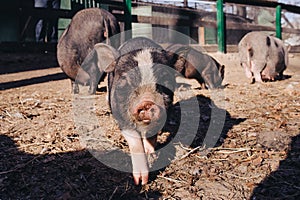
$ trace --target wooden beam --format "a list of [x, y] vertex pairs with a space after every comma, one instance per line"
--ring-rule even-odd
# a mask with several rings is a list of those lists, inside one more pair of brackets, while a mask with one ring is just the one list
[[114, 6], [122, 7], [123, 9], [124, 5], [124, 4], [122, 0], [121, 1], [109, 0], [95, 0], [96, 3], [102, 4], [106, 4]]
[[239, 0], [224, 0], [224, 3], [233, 3], [237, 4], [248, 5], [264, 7], [267, 7], [276, 8], [279, 4], [284, 10], [295, 13], [300, 14], [300, 7], [298, 6], [290, 5], [282, 3], [278, 3], [277, 1], [273, 0], [247, 0], [243, 1]]
[[[193, 20], [189, 20], [178, 18], [170, 18], [151, 16], [142, 16], [132, 15], [132, 22], [137, 23], [147, 23], [155, 25], [164, 25], [177, 26], [181, 26], [202, 27], [206, 27], [217, 28], [216, 21], [207, 21]], [[276, 31], [275, 27], [265, 26], [255, 24], [247, 23], [240, 23], [230, 22], [226, 21], [226, 29], [240, 30], [259, 31]], [[286, 28], [282, 28], [282, 32], [287, 33], [300, 34], [300, 29]], [[122, 14], [115, 14], [116, 18], [121, 22], [123, 22], [124, 18]]]
[[201, 45], [205, 45], [205, 28], [204, 27], [200, 27], [198, 28], [198, 32], [199, 44]]
[[71, 18], [75, 15], [76, 11], [61, 9], [57, 9], [39, 8], [25, 8], [27, 9], [22, 9], [21, 14], [24, 14], [28, 16], [39, 17], [58, 18]]

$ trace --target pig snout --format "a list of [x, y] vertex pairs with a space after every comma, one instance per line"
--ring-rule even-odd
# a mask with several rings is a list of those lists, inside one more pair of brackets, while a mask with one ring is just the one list
[[156, 125], [163, 119], [165, 107], [163, 97], [154, 91], [145, 91], [145, 88], [141, 88], [137, 90], [131, 98], [132, 100], [131, 105], [129, 110], [132, 120], [139, 126], [143, 127], [147, 129], [147, 133], [151, 128], [151, 127]]
[[161, 108], [153, 102], [151, 101], [146, 101], [139, 102], [133, 110], [132, 113], [132, 115], [137, 122], [141, 122], [146, 125], [150, 124], [153, 121], [155, 121], [159, 119], [160, 118]]

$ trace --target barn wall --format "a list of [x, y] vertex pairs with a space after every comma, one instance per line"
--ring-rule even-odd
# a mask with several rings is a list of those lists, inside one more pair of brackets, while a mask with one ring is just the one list
[[7, 41], [18, 41], [19, 39], [20, 25], [19, 15], [19, 11], [18, 9], [20, 4], [20, 0], [11, 0], [5, 2], [5, 6], [1, 6], [0, 9], [0, 42]]

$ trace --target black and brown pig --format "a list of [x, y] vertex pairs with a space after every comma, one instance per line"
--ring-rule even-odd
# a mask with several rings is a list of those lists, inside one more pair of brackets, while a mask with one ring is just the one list
[[241, 65], [244, 68], [247, 78], [251, 79], [251, 83], [255, 82], [253, 81], [261, 82], [269, 80], [273, 80], [282, 78], [283, 72], [287, 67], [288, 63], [288, 48], [284, 45], [283, 41], [273, 36], [271, 36], [263, 32], [258, 32], [254, 31], [247, 34], [242, 38], [238, 45], [239, 56]]
[[206, 89], [211, 89], [220, 88], [224, 77], [224, 70], [225, 66], [217, 62], [214, 58], [209, 55], [195, 49], [187, 45], [179, 44], [173, 44], [165, 48], [170, 57], [171, 65], [173, 65], [176, 70], [180, 73], [186, 78], [192, 79], [196, 79], [200, 84], [201, 88]]
[[128, 143], [131, 155], [133, 170], [133, 174], [135, 185], [140, 183], [147, 184], [149, 171], [146, 154], [154, 153], [157, 134], [163, 127], [166, 121], [169, 109], [173, 102], [173, 94], [176, 85], [174, 72], [176, 72], [173, 68], [168, 66], [168, 56], [166, 52], [162, 47], [151, 40], [143, 37], [139, 37], [126, 41], [118, 50], [109, 45], [101, 43], [95, 45], [95, 51], [98, 57], [87, 57], [91, 59], [84, 62], [94, 67], [96, 66], [91, 63], [97, 63], [99, 69], [101, 69], [101, 73], [108, 72], [108, 85], [109, 103], [113, 116], [116, 120], [121, 130], [122, 134]]
[[85, 61], [85, 63], [92, 63], [96, 61], [99, 68], [108, 73], [108, 81], [109, 103], [112, 113], [118, 124], [124, 137], [128, 143], [131, 155], [134, 181], [137, 185], [138, 183], [147, 184], [149, 171], [146, 154], [154, 153], [157, 135], [165, 124], [169, 109], [173, 102], [173, 92], [176, 86], [175, 77], [175, 70], [168, 66], [168, 56], [166, 52], [162, 47], [151, 40], [143, 37], [139, 37], [126, 41], [118, 50], [108, 45], [100, 43], [95, 45], [95, 51], [100, 62], [94, 59]]
[[[93, 49], [95, 44], [105, 40], [113, 46], [117, 48], [120, 44], [120, 40], [118, 36], [120, 29], [119, 25], [115, 17], [109, 12], [105, 10], [97, 8], [87, 8], [89, 9], [84, 9], [75, 14], [66, 30], [63, 33], [58, 42], [57, 49], [57, 56], [58, 62], [61, 68], [71, 80], [73, 92], [78, 93], [79, 92], [78, 83], [84, 85], [90, 85], [89, 93], [95, 93], [98, 82], [94, 82], [98, 79], [99, 73], [97, 69], [87, 67], [83, 69], [81, 65], [86, 57]], [[114, 37], [110, 36], [117, 35]]]

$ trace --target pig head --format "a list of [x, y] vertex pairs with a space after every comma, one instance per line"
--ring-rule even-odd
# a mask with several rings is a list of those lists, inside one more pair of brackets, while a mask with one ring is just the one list
[[276, 37], [270, 36], [265, 33], [261, 32], [250, 32], [243, 37], [239, 43], [238, 48], [241, 66], [244, 68], [247, 78], [249, 78], [251, 83], [255, 82], [253, 81], [262, 82], [268, 80], [274, 80], [278, 78], [282, 78], [283, 72], [286, 68], [288, 64], [288, 50], [282, 41]]
[[95, 44], [95, 51], [99, 61], [97, 64], [103, 73], [108, 73], [108, 81], [109, 103], [113, 116], [117, 121], [123, 135], [128, 143], [131, 155], [133, 170], [134, 183], [139, 184], [140, 180], [144, 185], [148, 180], [148, 165], [146, 155], [154, 152], [157, 134], [163, 127], [166, 121], [169, 109], [173, 101], [173, 93], [175, 85], [175, 76], [172, 72], [175, 70], [168, 66], [168, 57], [166, 51], [160, 46], [148, 38], [138, 37], [125, 42], [118, 50], [106, 44]]
[[274, 81], [276, 78], [281, 79], [283, 78], [283, 71], [287, 68], [288, 62], [288, 54], [289, 48], [288, 48], [284, 45], [283, 41], [278, 38], [270, 36], [268, 36], [270, 39], [270, 47], [269, 58], [265, 68], [262, 72], [261, 74], [262, 78], [262, 80], [270, 80]]
[[[82, 63], [86, 57], [93, 49], [95, 44], [105, 40], [114, 47], [119, 47], [120, 43], [120, 39], [118, 36], [120, 29], [119, 25], [115, 17], [110, 13], [108, 11], [97, 8], [87, 8], [89, 9], [84, 9], [75, 14], [66, 30], [63, 33], [58, 42], [57, 49], [57, 56], [58, 62], [62, 70], [71, 80], [74, 94], [79, 92], [78, 84], [90, 85], [90, 93], [95, 93], [97, 84], [99, 84], [94, 81], [98, 79], [99, 71], [94, 68], [87, 67], [83, 68], [81, 67]], [[117, 35], [114, 37], [110, 36]]]
[[201, 88], [206, 89], [212, 89], [221, 87], [222, 81], [224, 78], [224, 65], [219, 64], [215, 59], [210, 56], [199, 51], [187, 45], [179, 44], [173, 44], [166, 48], [166, 50], [170, 57], [171, 62], [175, 69], [180, 73], [186, 78], [192, 79], [196, 79], [200, 84]]

